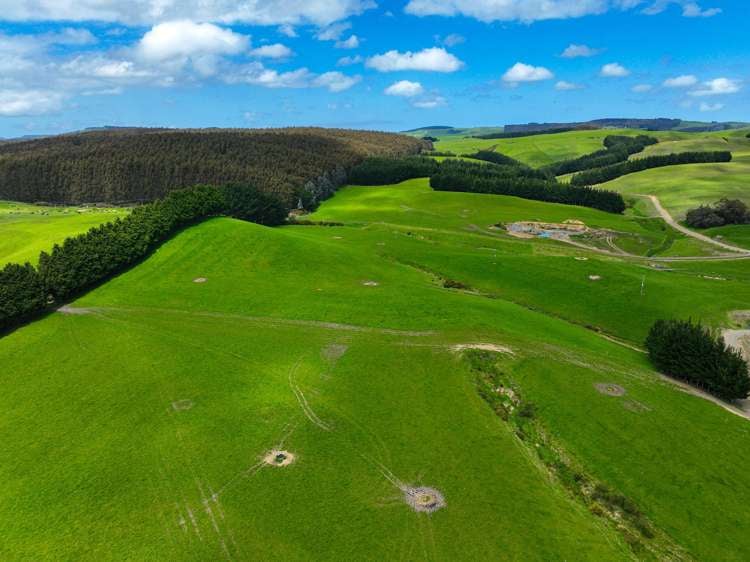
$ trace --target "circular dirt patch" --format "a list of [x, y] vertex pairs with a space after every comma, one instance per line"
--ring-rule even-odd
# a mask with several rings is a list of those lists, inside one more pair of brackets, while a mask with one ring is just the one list
[[408, 487], [403, 490], [404, 494], [404, 501], [411, 506], [414, 511], [421, 512], [432, 513], [446, 506], [445, 500], [442, 494], [436, 489], [427, 487]]
[[618, 397], [626, 394], [626, 390], [622, 386], [612, 383], [596, 383], [595, 386], [596, 390], [602, 394]]
[[361, 284], [365, 285], [363, 286], [374, 287], [379, 285], [379, 283], [375, 281], [365, 281]]
[[267, 465], [275, 467], [284, 467], [292, 464], [295, 460], [295, 455], [285, 450], [270, 450], [265, 456], [263, 460]]
[[193, 280], [194, 284], [195, 283], [201, 284], [207, 282], [207, 278], [203, 277], [198, 277]]
[[183, 411], [191, 409], [194, 405], [192, 400], [188, 399], [182, 399], [184, 400], [179, 400], [172, 403], [172, 408], [176, 411]]

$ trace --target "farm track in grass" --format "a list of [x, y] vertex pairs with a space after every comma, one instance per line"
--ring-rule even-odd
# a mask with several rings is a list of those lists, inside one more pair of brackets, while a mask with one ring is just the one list
[[[661, 244], [665, 231], [653, 220], [497, 196], [432, 192], [423, 179], [392, 186], [344, 188], [309, 218], [345, 222], [343, 227], [292, 226], [272, 229], [228, 219], [212, 219], [178, 234], [143, 262], [55, 313], [0, 338], [0, 479], [0, 556], [3, 560], [214, 559], [632, 560], [670, 551], [679, 559], [745, 560], [750, 554], [750, 491], [750, 422], [710, 402], [682, 391], [653, 371], [639, 347], [653, 319], [696, 316], [718, 329], [750, 301], [749, 262], [692, 260], [658, 270], [620, 255], [606, 255], [549, 240], [512, 238], [489, 226], [523, 220], [559, 222], [574, 219], [642, 241], [644, 248]], [[574, 497], [524, 440], [480, 398], [471, 370], [460, 349], [497, 350], [493, 360], [533, 406], [529, 411], [581, 471], [633, 503], [658, 533], [624, 533], [581, 499]], [[419, 513], [407, 489], [439, 492], [440, 510]], [[281, 450], [294, 461], [282, 467], [264, 460]], [[610, 342], [591, 329], [613, 335]], [[616, 396], [599, 391], [617, 387]]]

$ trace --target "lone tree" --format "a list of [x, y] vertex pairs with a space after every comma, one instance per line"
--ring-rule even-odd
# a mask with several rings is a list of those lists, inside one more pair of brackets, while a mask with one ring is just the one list
[[726, 345], [721, 338], [714, 337], [708, 329], [691, 321], [673, 320], [659, 320], [652, 326], [645, 343], [651, 360], [657, 369], [672, 377], [683, 380], [701, 388], [725, 400], [746, 399], [750, 393], [750, 377], [747, 364], [740, 353]]

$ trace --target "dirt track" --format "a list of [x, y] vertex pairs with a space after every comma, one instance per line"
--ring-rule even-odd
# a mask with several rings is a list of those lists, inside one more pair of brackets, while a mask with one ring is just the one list
[[673, 228], [686, 235], [699, 240], [722, 248], [731, 251], [745, 254], [749, 254], [750, 250], [721, 242], [704, 235], [700, 234], [680, 225], [662, 205], [657, 197], [653, 195], [645, 195], [652, 203], [663, 220]]

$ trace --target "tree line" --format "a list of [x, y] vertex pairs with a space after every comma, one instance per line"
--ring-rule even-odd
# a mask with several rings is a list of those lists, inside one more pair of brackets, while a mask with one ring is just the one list
[[507, 139], [541, 135], [564, 133], [579, 130], [585, 130], [585, 127], [560, 127], [558, 128], [554, 128], [531, 131], [524, 131], [502, 132], [482, 134], [473, 136], [472, 138], [485, 139]]
[[602, 140], [605, 148], [583, 156], [554, 163], [542, 168], [551, 175], [557, 176], [605, 166], [628, 160], [630, 155], [642, 152], [646, 147], [660, 142], [656, 138], [644, 135], [640, 135], [633, 137], [621, 135], [609, 135]]
[[729, 162], [733, 159], [730, 151], [708, 151], [706, 152], [686, 152], [663, 155], [657, 155], [626, 161], [616, 164], [584, 171], [574, 175], [571, 179], [572, 185], [594, 185], [606, 182], [628, 174], [654, 168], [676, 165], [700, 163], [714, 163]]
[[414, 156], [401, 158], [372, 157], [367, 159], [352, 169], [349, 174], [349, 182], [356, 185], [388, 185], [402, 182], [412, 178], [428, 177], [436, 173], [440, 165], [437, 160], [427, 157]]
[[[211, 130], [122, 129], [66, 135], [0, 145], [0, 199], [20, 201], [72, 204], [104, 202], [115, 204], [153, 201], [176, 189], [198, 184], [223, 185], [229, 183], [244, 183], [256, 186], [261, 191], [274, 194], [291, 207], [301, 202], [310, 206], [332, 191], [327, 184], [344, 182], [349, 169], [370, 155], [405, 155], [419, 152], [429, 144], [416, 138], [388, 133], [310, 128], [292, 128], [271, 130]], [[325, 184], [326, 189], [318, 189], [318, 183]]]
[[725, 400], [746, 399], [750, 393], [750, 377], [747, 364], [739, 352], [727, 346], [720, 337], [714, 337], [708, 329], [691, 321], [673, 320], [659, 320], [651, 328], [645, 343], [651, 360], [657, 369], [670, 376], [687, 382]]
[[172, 192], [163, 199], [137, 207], [127, 216], [93, 228], [83, 234], [68, 238], [61, 244], [56, 244], [50, 252], [41, 252], [37, 268], [29, 264], [7, 264], [0, 272], [0, 331], [58, 304], [124, 270], [143, 259], [178, 230], [211, 216], [224, 215], [268, 225], [282, 224], [288, 211], [279, 198], [245, 185], [232, 184], [219, 188], [201, 185]]
[[618, 193], [581, 186], [574, 186], [560, 183], [547, 177], [541, 171], [515, 166], [494, 166], [477, 164], [464, 161], [446, 161], [441, 164], [439, 171], [430, 178], [430, 186], [436, 190], [494, 194], [514, 196], [526, 199], [589, 207], [612, 213], [623, 213], [626, 207], [623, 197]]
[[697, 208], [689, 210], [686, 215], [686, 223], [689, 227], [696, 228], [708, 228], [736, 224], [750, 224], [750, 211], [745, 203], [740, 200], [732, 200], [723, 198], [712, 205], [702, 205]]

